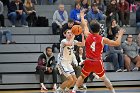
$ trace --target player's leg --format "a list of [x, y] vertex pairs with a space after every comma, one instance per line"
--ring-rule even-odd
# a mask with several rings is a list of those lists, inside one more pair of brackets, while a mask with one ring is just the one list
[[97, 73], [95, 74], [97, 75], [101, 78], [100, 79], [104, 81], [106, 87], [110, 90], [111, 90], [112, 93], [115, 93], [115, 91], [109, 79], [106, 77], [104, 68], [103, 63], [103, 61], [99, 60], [101, 61], [97, 61], [93, 62], [93, 66], [92, 64], [93, 68], [93, 72]]
[[78, 78], [74, 87], [73, 90], [74, 91], [78, 90], [79, 87], [83, 84], [84, 80], [87, 76], [85, 76], [82, 72], [81, 74]]
[[105, 74], [101, 77], [99, 78], [104, 81], [105, 86], [113, 93], [115, 93], [115, 91], [110, 81], [106, 76]]
[[73, 89], [72, 92], [74, 92], [79, 89], [77, 88], [80, 87], [83, 83], [85, 78], [89, 75], [91, 71], [90, 66], [90, 61], [87, 61], [87, 59], [84, 63], [84, 67], [82, 68], [82, 72], [80, 76], [79, 76]]

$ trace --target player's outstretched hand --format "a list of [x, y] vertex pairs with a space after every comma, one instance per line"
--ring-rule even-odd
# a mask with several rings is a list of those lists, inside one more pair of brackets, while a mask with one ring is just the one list
[[119, 35], [123, 36], [123, 34], [124, 34], [126, 30], [124, 28], [120, 28], [119, 33], [118, 31]]
[[84, 18], [85, 14], [85, 9], [81, 9], [83, 10], [80, 10], [80, 17], [83, 18]]

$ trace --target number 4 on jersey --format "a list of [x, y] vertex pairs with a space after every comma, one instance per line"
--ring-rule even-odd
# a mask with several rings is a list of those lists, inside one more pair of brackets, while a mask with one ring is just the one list
[[95, 43], [97, 42], [93, 42], [90, 47], [91, 47], [92, 51], [95, 51]]

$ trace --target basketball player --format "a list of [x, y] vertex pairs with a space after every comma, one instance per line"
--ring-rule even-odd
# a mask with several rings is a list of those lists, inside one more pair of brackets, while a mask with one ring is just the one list
[[74, 87], [72, 91], [72, 93], [76, 93], [76, 91], [81, 84], [82, 84], [84, 79], [92, 72], [94, 72], [99, 76], [101, 80], [103, 80], [107, 88], [113, 93], [115, 93], [115, 91], [109, 79], [106, 77], [104, 68], [102, 58], [102, 53], [104, 45], [105, 44], [107, 44], [111, 46], [116, 46], [120, 45], [122, 36], [125, 31], [123, 30], [125, 29], [120, 29], [120, 31], [118, 33], [119, 35], [117, 40], [115, 41], [113, 41], [99, 35], [100, 27], [99, 23], [95, 22], [95, 21], [90, 23], [91, 34], [89, 31], [86, 21], [84, 19], [84, 11], [81, 11], [80, 16], [81, 16], [81, 20], [84, 28], [84, 34], [86, 38], [85, 44], [86, 54], [86, 59], [84, 63], [84, 68], [83, 66], [81, 74], [78, 78]]
[[[78, 65], [77, 61], [74, 54], [74, 45], [80, 46], [84, 46], [85, 44], [84, 36], [82, 33], [82, 42], [78, 42], [77, 40], [74, 40], [75, 35], [72, 35], [74, 34], [70, 31], [72, 30], [67, 30], [64, 32], [64, 36], [67, 37], [61, 41], [60, 46], [60, 51], [59, 58], [58, 69], [60, 73], [60, 74], [64, 74], [64, 76], [68, 79], [62, 83], [60, 87], [56, 90], [56, 93], [62, 93], [64, 91], [68, 91], [70, 87], [74, 85], [77, 79], [73, 68], [71, 64], [72, 64], [73, 60], [74, 62], [75, 63], [73, 64]], [[75, 58], [75, 62], [74, 60]]]

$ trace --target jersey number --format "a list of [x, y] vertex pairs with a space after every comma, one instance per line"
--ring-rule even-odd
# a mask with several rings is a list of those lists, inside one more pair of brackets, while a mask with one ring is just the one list
[[93, 42], [90, 47], [91, 47], [92, 51], [95, 51], [95, 42]]

